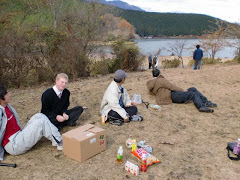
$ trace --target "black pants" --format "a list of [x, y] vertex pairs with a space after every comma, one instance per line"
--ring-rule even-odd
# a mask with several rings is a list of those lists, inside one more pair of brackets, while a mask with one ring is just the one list
[[[125, 111], [129, 114], [130, 117], [137, 114], [138, 111], [136, 106], [132, 106], [128, 107], [124, 107]], [[123, 120], [123, 119], [116, 111], [110, 110], [108, 114], [108, 117], [114, 119], [119, 120], [117, 119]]]
[[56, 121], [57, 122], [53, 124], [59, 129], [62, 129], [63, 127], [76, 122], [81, 114], [82, 114], [83, 110], [84, 109], [80, 106], [77, 106], [71, 109], [67, 110], [66, 114], [70, 117], [69, 118], [67, 121], [60, 122]]
[[173, 104], [174, 103], [186, 103], [190, 101], [193, 101], [194, 105], [199, 109], [200, 107], [205, 106], [206, 102], [208, 101], [206, 97], [201, 94], [196, 88], [192, 87], [190, 88], [189, 88], [187, 92], [175, 91], [171, 92], [171, 96]]
[[152, 65], [151, 61], [150, 63], [149, 61], [149, 69], [151, 69]]

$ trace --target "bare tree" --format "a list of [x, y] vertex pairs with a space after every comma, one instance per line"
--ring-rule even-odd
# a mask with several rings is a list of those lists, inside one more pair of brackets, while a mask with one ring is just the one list
[[47, 0], [47, 5], [50, 7], [53, 18], [53, 26], [55, 30], [57, 27], [57, 20], [61, 10], [62, 9], [64, 0]]
[[240, 25], [238, 24], [229, 24], [226, 30], [227, 34], [232, 38], [232, 40], [228, 45], [231, 47], [235, 47], [236, 49], [236, 56], [240, 56]]
[[180, 59], [182, 64], [182, 68], [184, 68], [184, 64], [182, 55], [183, 51], [185, 48], [187, 44], [187, 43], [186, 39], [177, 39], [173, 45], [171, 45], [170, 49], [172, 50], [170, 51]]
[[226, 27], [226, 22], [224, 21], [217, 20], [216, 23], [214, 23], [212, 27], [210, 27], [211, 30], [206, 32], [208, 33], [202, 37], [200, 41], [202, 49], [203, 49], [205, 53], [206, 53], [211, 57], [209, 58], [214, 59], [217, 52], [218, 52], [223, 49], [226, 44], [225, 39], [226, 35], [225, 31]]

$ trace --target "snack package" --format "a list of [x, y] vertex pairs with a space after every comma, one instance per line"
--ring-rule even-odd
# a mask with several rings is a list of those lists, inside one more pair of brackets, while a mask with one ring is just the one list
[[132, 148], [132, 144], [133, 140], [130, 138], [126, 140], [126, 145], [128, 148]]
[[139, 174], [139, 167], [136, 165], [128, 161], [125, 163], [125, 170], [131, 173], [136, 176], [140, 175]]
[[138, 142], [137, 147], [145, 149], [148, 153], [152, 153], [152, 147], [149, 145], [145, 145], [146, 141], [145, 140], [143, 141]]
[[146, 155], [147, 161], [146, 159], [147, 166], [149, 166], [155, 163], [160, 163], [160, 160], [159, 160], [155, 157], [150, 154], [145, 150], [142, 148], [138, 149], [135, 151], [130, 152], [140, 160], [142, 159], [144, 153], [145, 155], [146, 153]]

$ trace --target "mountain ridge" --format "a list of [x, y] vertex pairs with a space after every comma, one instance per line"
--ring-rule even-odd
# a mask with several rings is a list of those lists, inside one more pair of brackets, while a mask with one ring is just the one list
[[142, 11], [146, 11], [136, 6], [132, 5], [129, 4], [120, 0], [109, 1], [103, 0], [97, 0], [99, 1], [93, 0], [85, 0], [88, 2], [95, 2], [103, 4], [105, 4], [117, 7], [122, 9], [129, 10]]

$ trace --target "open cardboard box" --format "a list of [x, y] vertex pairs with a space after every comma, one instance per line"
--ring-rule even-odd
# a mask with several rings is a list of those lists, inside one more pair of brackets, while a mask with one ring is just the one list
[[106, 149], [106, 130], [103, 129], [95, 126], [91, 124], [87, 124], [85, 125], [69, 131], [65, 133], [62, 135], [63, 139], [63, 151], [65, 155], [71, 158], [80, 162], [82, 162], [97, 154]]

